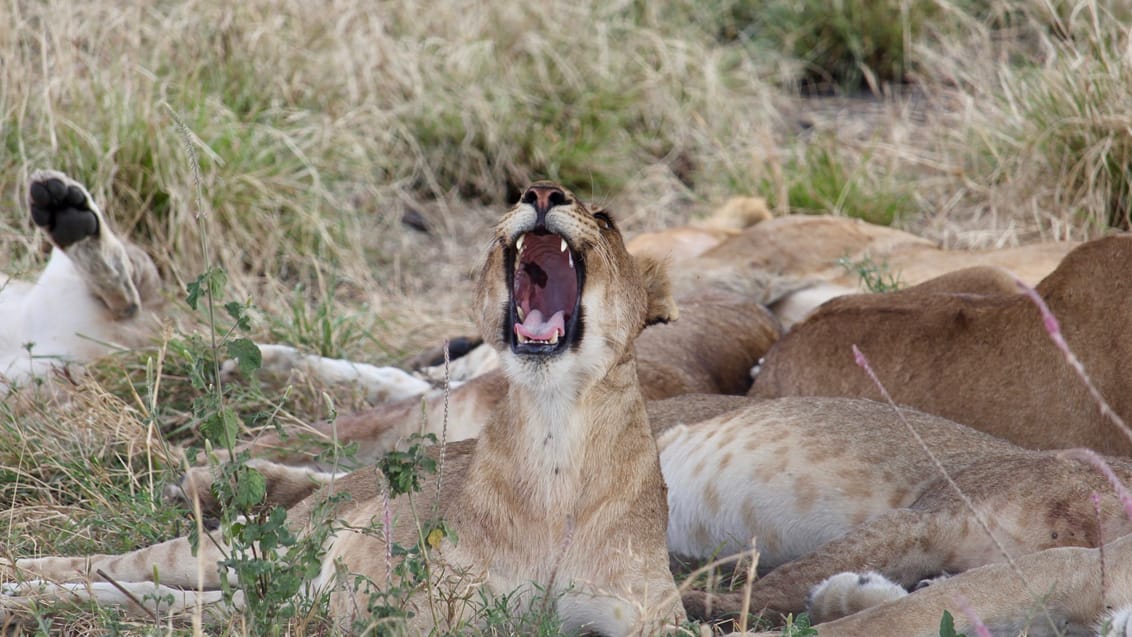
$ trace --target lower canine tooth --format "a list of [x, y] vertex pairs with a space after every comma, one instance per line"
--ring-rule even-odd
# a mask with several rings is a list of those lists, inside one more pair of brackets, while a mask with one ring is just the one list
[[556, 330], [550, 339], [549, 339], [548, 343], [554, 345], [552, 344], [557, 344], [559, 337], [557, 332]]

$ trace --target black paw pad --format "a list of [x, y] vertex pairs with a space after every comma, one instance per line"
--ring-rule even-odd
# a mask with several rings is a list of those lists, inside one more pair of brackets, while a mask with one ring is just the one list
[[49, 178], [44, 180], [33, 182], [29, 187], [29, 200], [31, 216], [34, 223], [48, 232], [55, 243], [61, 248], [65, 248], [89, 236], [97, 235], [99, 229], [98, 218], [88, 205], [86, 194], [79, 186], [67, 183], [57, 178]]

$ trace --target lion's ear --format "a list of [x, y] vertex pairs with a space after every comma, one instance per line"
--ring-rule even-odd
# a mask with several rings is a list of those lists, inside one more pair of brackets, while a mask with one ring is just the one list
[[659, 323], [666, 323], [678, 319], [678, 308], [672, 296], [670, 281], [664, 264], [657, 259], [647, 256], [635, 256], [635, 260], [647, 293], [648, 305], [646, 316], [646, 325], [651, 325]]

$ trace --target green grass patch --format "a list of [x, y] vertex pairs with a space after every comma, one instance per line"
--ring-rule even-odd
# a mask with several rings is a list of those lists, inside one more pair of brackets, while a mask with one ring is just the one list
[[802, 67], [799, 78], [806, 90], [818, 92], [854, 93], [867, 90], [879, 93], [885, 84], [903, 83], [916, 66], [912, 44], [920, 39], [927, 23], [939, 30], [946, 15], [940, 10], [938, 3], [924, 0], [838, 0], [827, 2], [819, 0], [756, 2], [748, 0], [726, 0], [715, 3], [721, 38], [752, 41], [759, 49], [785, 52]]
[[[914, 208], [914, 200], [906, 188], [897, 182], [898, 177], [883, 175], [876, 177], [863, 170], [868, 161], [867, 157], [851, 160], [838, 156], [836, 139], [818, 139], [801, 149], [789, 160], [783, 170], [787, 206], [792, 212], [810, 214], [838, 214], [857, 218], [880, 225], [891, 225]], [[761, 190], [771, 194], [769, 201], [772, 208], [781, 206], [774, 193], [783, 192], [768, 179], [763, 182]]]

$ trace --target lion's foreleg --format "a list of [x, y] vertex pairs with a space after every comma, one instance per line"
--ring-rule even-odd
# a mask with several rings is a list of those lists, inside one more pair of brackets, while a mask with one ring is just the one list
[[234, 583], [234, 574], [220, 572], [218, 564], [228, 553], [227, 548], [210, 537], [203, 537], [199, 544], [199, 551], [194, 555], [188, 538], [178, 538], [119, 555], [96, 555], [73, 557], [46, 557], [18, 559], [13, 566], [17, 579], [40, 579], [58, 582], [155, 582], [169, 586], [207, 590], [220, 589], [222, 577]]
[[[939, 545], [947, 538], [942, 526], [947, 524], [946, 516], [936, 513], [908, 510], [897, 510], [855, 529], [843, 537], [827, 543], [808, 555], [783, 565], [753, 583], [750, 588], [750, 611], [756, 613], [762, 610], [782, 614], [803, 612], [811, 588], [832, 576], [845, 571], [874, 570], [905, 586], [945, 570], [944, 558], [947, 552]], [[694, 592], [685, 596], [685, 604], [692, 617], [710, 619], [736, 616], [744, 606], [742, 593], [712, 595]]]
[[[224, 601], [224, 593], [218, 590], [197, 590], [176, 588], [150, 582], [104, 582], [58, 583], [41, 580], [30, 580], [13, 584], [5, 585], [0, 596], [0, 622], [17, 618], [40, 606], [50, 605], [57, 610], [61, 604], [70, 603], [80, 605], [92, 603], [105, 607], [116, 607], [122, 609], [127, 615], [140, 618], [149, 617], [161, 618], [171, 615], [182, 615], [192, 611], [199, 605], [210, 617], [218, 603]], [[243, 593], [237, 590], [230, 603], [237, 608], [243, 606]]]

